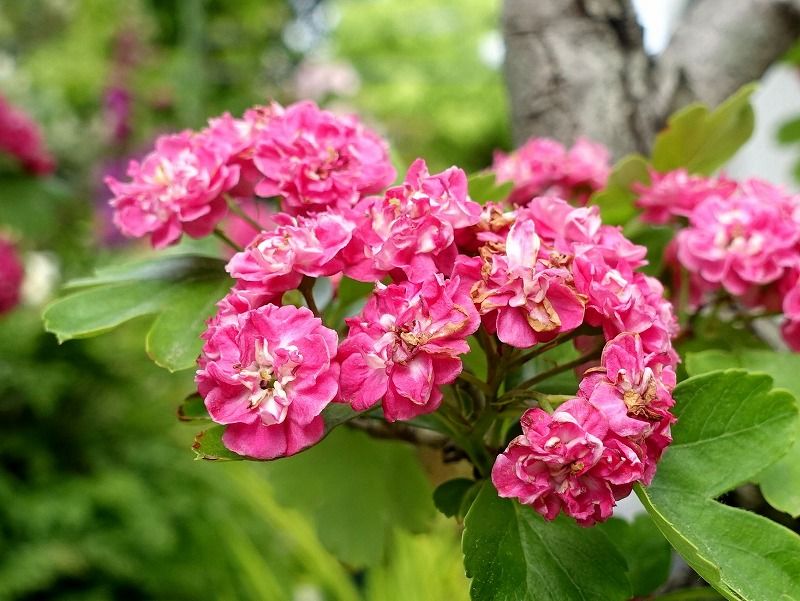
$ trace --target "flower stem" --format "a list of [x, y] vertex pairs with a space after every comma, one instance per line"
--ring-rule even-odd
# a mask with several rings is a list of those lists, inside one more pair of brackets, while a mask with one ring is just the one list
[[579, 366], [588, 361], [598, 358], [601, 353], [601, 349], [597, 349], [568, 362], [554, 367], [546, 371], [540, 373], [520, 383], [517, 387], [506, 393], [498, 400], [501, 402], [506, 400], [527, 389], [558, 374], [569, 370]]
[[536, 357], [566, 342], [573, 340], [579, 336], [588, 333], [582, 328], [578, 328], [568, 333], [560, 336], [546, 343], [538, 345], [530, 351], [514, 359], [508, 366], [509, 370], [522, 365]]
[[258, 232], [261, 232], [264, 228], [256, 221], [247, 214], [236, 202], [231, 196], [226, 194], [225, 199], [229, 209], [232, 213], [252, 227]]
[[213, 232], [215, 236], [219, 239], [224, 243], [237, 252], [242, 252], [243, 248], [241, 247], [232, 240], [219, 228], [215, 228]]
[[486, 393], [490, 393], [491, 390], [488, 384], [473, 374], [465, 371], [462, 371], [458, 378], [473, 385], [477, 387], [481, 390]]
[[298, 288], [305, 300], [307, 307], [313, 312], [315, 316], [320, 317], [320, 312], [315, 302], [313, 295], [313, 288], [315, 279], [308, 276], [304, 276]]

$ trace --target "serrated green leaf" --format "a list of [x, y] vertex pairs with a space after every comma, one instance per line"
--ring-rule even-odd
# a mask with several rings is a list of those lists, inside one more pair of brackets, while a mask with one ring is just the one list
[[497, 183], [495, 174], [491, 172], [483, 172], [474, 174], [468, 178], [468, 189], [470, 198], [474, 201], [482, 205], [490, 201], [501, 202], [508, 198], [513, 188], [513, 182], [509, 181], [502, 183]]
[[[688, 354], [686, 358], [686, 368], [691, 376], [732, 367], [742, 367], [754, 372], [762, 372], [771, 376], [776, 387], [785, 388], [793, 394], [796, 400], [800, 398], [800, 355], [764, 350], [739, 349], [734, 351], [710, 350]], [[786, 455], [761, 472], [755, 479], [759, 483], [763, 495], [770, 505], [795, 517], [800, 516], [800, 433], [798, 439]]]
[[800, 589], [800, 537], [795, 533], [759, 515], [720, 504], [716, 497], [755, 477], [760, 471], [784, 455], [793, 442], [797, 430], [798, 412], [794, 398], [786, 391], [772, 389], [772, 380], [768, 375], [750, 374], [743, 370], [728, 370], [694, 377], [681, 383], [675, 390], [677, 424], [673, 428], [674, 442], [661, 461], [655, 481], [646, 489], [637, 486], [637, 493], [659, 528], [692, 568], [728, 599], [756, 601], [790, 598]]
[[202, 345], [199, 336], [205, 327], [205, 321], [214, 313], [214, 306], [225, 294], [232, 283], [224, 271], [222, 261], [204, 256], [178, 255], [101, 269], [96, 276], [73, 281], [65, 288], [75, 291], [56, 300], [46, 307], [43, 316], [45, 329], [58, 337], [59, 341], [95, 336], [106, 332], [132, 319], [148, 315], [157, 315], [146, 338], [147, 352], [158, 365], [174, 371], [193, 367]]
[[750, 99], [756, 88], [755, 84], [749, 84], [741, 88], [712, 111], [705, 105], [698, 103], [690, 105], [674, 113], [668, 120], [667, 127], [657, 135], [652, 152], [652, 164], [658, 171], [665, 172], [682, 167], [693, 173], [709, 175], [729, 160], [752, 135], [755, 119]]
[[493, 486], [487, 482], [482, 487], [466, 516], [462, 546], [467, 576], [471, 578], [471, 596], [474, 601], [595, 601], [622, 601], [631, 598], [631, 589], [626, 574], [626, 561], [599, 528], [581, 528], [568, 518], [562, 516], [548, 523], [532, 509], [511, 500], [499, 498]]
[[225, 426], [221, 425], [215, 425], [207, 429], [198, 433], [195, 438], [192, 447], [197, 459], [212, 461], [240, 461], [247, 458], [231, 451], [223, 444], [222, 439], [225, 430]]
[[637, 195], [633, 188], [635, 184], [640, 183], [646, 185], [651, 182], [646, 159], [639, 154], [632, 154], [624, 157], [614, 165], [605, 188], [595, 193], [590, 199], [590, 203], [600, 207], [604, 223], [615, 225], [621, 225], [627, 223], [636, 213], [634, 202]]
[[297, 455], [263, 466], [281, 504], [301, 510], [313, 520], [321, 541], [342, 560], [354, 567], [370, 566], [381, 562], [394, 527], [418, 532], [426, 529], [435, 511], [431, 499], [431, 490], [412, 447], [402, 443], [376, 440], [352, 429], [338, 428], [321, 443]]

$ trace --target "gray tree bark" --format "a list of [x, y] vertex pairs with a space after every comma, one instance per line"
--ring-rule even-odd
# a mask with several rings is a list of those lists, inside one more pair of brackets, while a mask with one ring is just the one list
[[581, 134], [608, 145], [616, 159], [631, 151], [647, 152], [654, 136], [672, 111], [696, 99], [714, 106], [742, 85], [756, 79], [800, 38], [800, 0], [694, 0], [680, 22], [666, 51], [657, 58], [648, 57], [643, 49], [641, 29], [629, 0], [504, 0], [503, 26], [506, 45], [506, 78], [510, 96], [514, 140], [519, 144], [531, 136], [548, 136], [570, 144]]

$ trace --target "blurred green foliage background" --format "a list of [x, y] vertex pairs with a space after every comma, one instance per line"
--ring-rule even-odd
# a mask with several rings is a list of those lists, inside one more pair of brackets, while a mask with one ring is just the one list
[[143, 324], [136, 323], [104, 337], [60, 345], [41, 329], [40, 308], [58, 284], [111, 260], [148, 253], [145, 248], [120, 241], [109, 227], [101, 176], [123, 168], [127, 157], [146, 151], [158, 133], [201, 126], [206, 118], [227, 111], [235, 113], [272, 98], [286, 103], [305, 96], [338, 110], [357, 111], [391, 140], [400, 172], [418, 155], [437, 169], [456, 164], [473, 171], [490, 163], [492, 148], [508, 146], [507, 114], [500, 67], [502, 59], [497, 0], [286, 0], [10, 0], [0, 4], [0, 93], [38, 119], [60, 166], [53, 176], [36, 180], [3, 163], [0, 172], [0, 231], [14, 238], [27, 260], [26, 305], [0, 319], [0, 599], [99, 599], [456, 600], [468, 598], [456, 527], [435, 518], [430, 493], [437, 478], [412, 448], [344, 431], [305, 455], [268, 465], [229, 465], [194, 462], [189, 447], [196, 428], [178, 423], [174, 407], [192, 388], [192, 373], [169, 374], [153, 365], [142, 351]]

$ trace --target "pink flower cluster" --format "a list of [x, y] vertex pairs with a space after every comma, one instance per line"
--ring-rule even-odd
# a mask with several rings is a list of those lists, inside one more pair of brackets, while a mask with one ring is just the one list
[[[446, 400], [447, 389], [464, 371], [463, 356], [470, 351], [469, 337], [476, 333], [499, 353], [516, 354], [564, 335], [583, 354], [577, 395], [552, 413], [531, 409], [522, 418], [523, 433], [498, 457], [492, 476], [501, 496], [518, 498], [551, 519], [562, 510], [586, 525], [608, 517], [616, 500], [629, 493], [634, 482], [651, 480], [657, 460], [669, 442], [676, 356], [670, 342], [677, 325], [659, 282], [641, 273], [646, 249], [629, 242], [617, 228], [602, 225], [597, 207], [571, 206], [560, 194], [580, 204], [605, 182], [609, 170], [605, 149], [581, 139], [569, 150], [549, 140], [533, 140], [513, 155], [496, 157], [497, 178], [516, 182], [510, 200], [482, 206], [470, 199], [466, 174], [455, 166], [433, 175], [422, 158], [412, 163], [401, 184], [388, 187], [394, 178], [386, 143], [352, 117], [338, 117], [305, 101], [285, 108], [275, 104], [248, 110], [241, 119], [226, 115], [211, 120], [206, 130], [160, 137], [152, 154], [130, 165], [127, 182], [110, 179], [116, 223], [128, 236], [148, 236], [157, 248], [177, 242], [182, 235], [205, 236], [217, 228], [229, 209], [255, 217], [227, 230], [244, 247], [231, 256], [226, 269], [236, 282], [207, 326], [195, 381], [213, 420], [225, 426], [223, 444], [236, 453], [265, 460], [293, 454], [319, 441], [325, 434], [324, 410], [332, 402], [391, 421], [412, 419], [437, 410]], [[342, 277], [375, 284], [361, 311], [345, 320], [343, 336], [321, 320], [314, 297], [314, 280], [329, 277], [334, 291]], [[483, 387], [496, 401], [498, 380]], [[291, 305], [302, 295], [306, 307]]]
[[35, 175], [47, 175], [55, 169], [55, 160], [48, 151], [44, 144], [41, 132], [38, 126], [29, 116], [9, 103], [4, 97], [0, 95], [0, 150], [16, 158], [25, 170]]
[[353, 117], [339, 116], [320, 109], [311, 102], [300, 102], [285, 108], [276, 103], [248, 110], [241, 119], [226, 115], [210, 120], [208, 127], [197, 133], [188, 131], [159, 138], [153, 151], [140, 162], [131, 161], [127, 174], [130, 180], [124, 183], [110, 176], [106, 181], [114, 196], [115, 222], [122, 232], [132, 238], [150, 235], [153, 247], [160, 248], [176, 243], [184, 233], [192, 237], [208, 236], [228, 213], [228, 202], [249, 202], [254, 196], [279, 198], [285, 211], [294, 215], [303, 215], [328, 208], [351, 208], [365, 195], [380, 191], [394, 179], [395, 173], [389, 160], [387, 144]]
[[681, 170], [664, 174], [652, 173], [652, 183], [648, 186], [638, 185], [638, 204], [646, 210], [641, 217], [646, 221], [660, 223], [675, 221], [681, 226], [666, 255], [690, 273], [689, 296], [695, 306], [702, 305], [710, 296], [721, 291], [727, 292], [748, 308], [782, 312], [786, 319], [783, 328], [784, 339], [795, 350], [800, 350], [800, 230], [800, 196], [792, 195], [769, 183], [754, 179], [738, 183], [724, 178], [708, 178], [690, 175]]
[[546, 138], [532, 138], [517, 150], [509, 154], [497, 151], [494, 158], [493, 170], [499, 183], [512, 182], [514, 186], [509, 200], [514, 204], [524, 204], [537, 196], [552, 195], [582, 204], [586, 202], [593, 192], [604, 188], [610, 171], [609, 152], [605, 147], [580, 137], [568, 151], [560, 142]]
[[19, 304], [20, 298], [20, 291], [24, 275], [24, 270], [16, 249], [14, 245], [6, 239], [0, 238], [0, 314], [6, 313], [12, 310]]

